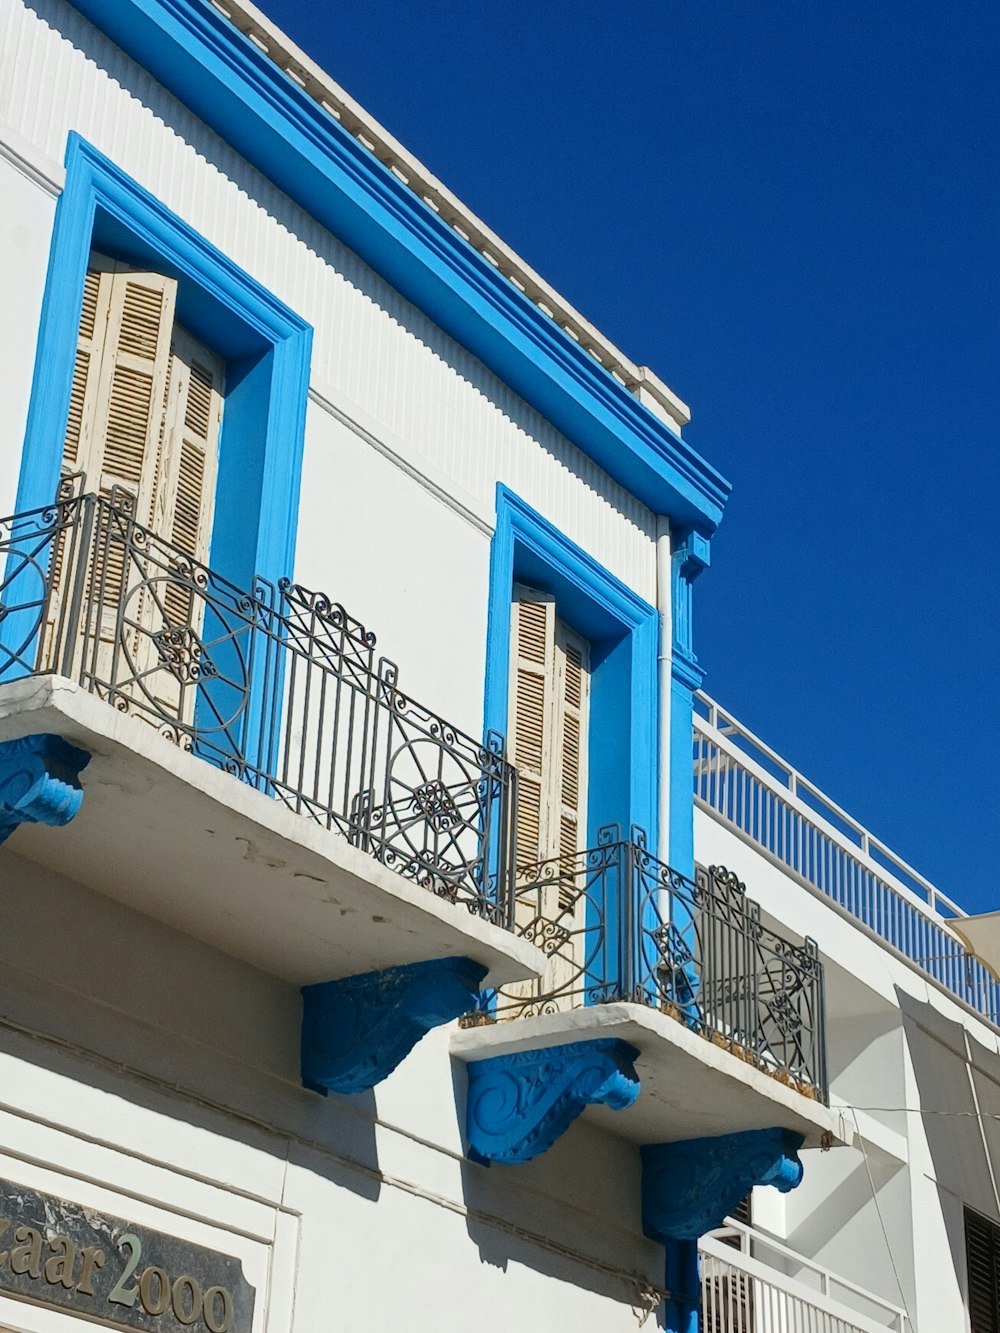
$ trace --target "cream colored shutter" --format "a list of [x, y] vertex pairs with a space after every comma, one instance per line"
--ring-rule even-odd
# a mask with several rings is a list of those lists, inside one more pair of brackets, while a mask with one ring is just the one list
[[[584, 878], [576, 858], [586, 845], [586, 796], [589, 695], [589, 645], [555, 617], [555, 601], [547, 595], [516, 585], [512, 613], [511, 658], [511, 694], [508, 726], [510, 754], [518, 769], [518, 898], [514, 923], [542, 944], [550, 959], [540, 987], [529, 984], [507, 988], [507, 994], [522, 1001], [563, 990], [559, 1005], [577, 1003], [585, 957], [586, 907]], [[558, 860], [558, 873], [536, 874], [537, 863]], [[555, 928], [546, 932], [543, 922]]]
[[[92, 254], [85, 281], [61, 473], [85, 473], [85, 488], [108, 498], [116, 486], [134, 496], [136, 521], [149, 525], [159, 483], [159, 451], [170, 336], [176, 297], [176, 282], [159, 274], [133, 271], [103, 256]], [[114, 644], [114, 628], [118, 606], [128, 601], [130, 619], [142, 619], [142, 604], [133, 606], [126, 593], [139, 576], [126, 568], [127, 555], [123, 543], [114, 539], [118, 529], [109, 527], [88, 572], [89, 595], [86, 613], [92, 638], [83, 665], [105, 683], [112, 683], [109, 672], [121, 676]], [[49, 640], [62, 611], [72, 571], [63, 570], [65, 542], [54, 553], [52, 591], [46, 625]]]
[[[107, 496], [116, 485], [136, 497], [135, 519], [145, 526], [151, 525], [159, 484], [159, 446], [176, 296], [176, 281], [159, 274], [126, 270], [115, 264], [112, 272], [100, 272], [95, 314], [105, 314], [105, 332], [98, 366], [95, 356], [98, 330], [91, 335], [89, 372], [82, 413], [82, 427], [73, 470], [85, 471], [89, 488]], [[77, 363], [86, 349], [83, 336], [89, 311], [85, 301]], [[97, 370], [96, 385], [90, 384]]]
[[[155, 531], [183, 555], [202, 565], [207, 563], [214, 506], [224, 386], [224, 362], [177, 325], [172, 342], [166, 391], [161, 464], [162, 480], [157, 492], [152, 525]], [[151, 633], [165, 627], [175, 631], [191, 631], [191, 636], [176, 638], [176, 650], [185, 661], [192, 640], [201, 634], [205, 604], [182, 578], [160, 582], [151, 612]], [[190, 722], [194, 703], [194, 685], [181, 683], [185, 672], [171, 673], [167, 664], [157, 672], [155, 695], [161, 707]], [[176, 556], [162, 552], [170, 564]]]
[[[157, 509], [153, 522], [154, 529], [186, 555], [201, 564], [207, 563], [214, 504], [224, 385], [224, 362], [180, 327], [176, 327], [171, 352], [167, 394], [163, 454], [164, 483], [157, 498]], [[171, 623], [189, 624], [191, 614], [184, 599], [172, 598], [167, 612]]]
[[586, 847], [586, 807], [589, 706], [589, 644], [557, 619], [555, 635], [556, 664], [554, 750], [560, 769], [554, 793], [558, 823], [558, 856], [571, 861]]
[[551, 804], [550, 826], [557, 845], [555, 853], [560, 859], [560, 873], [553, 887], [547, 891], [543, 907], [546, 917], [559, 923], [560, 930], [567, 933], [566, 943], [552, 955], [547, 984], [553, 991], [579, 995], [587, 956], [587, 873], [578, 856], [586, 847], [587, 752], [589, 700], [589, 655], [587, 643], [557, 619], [555, 630], [555, 687], [553, 693], [553, 771], [548, 786]]
[[518, 771], [517, 836], [517, 868], [529, 872], [540, 862], [556, 854], [551, 832], [551, 801], [547, 786], [551, 783], [553, 706], [555, 683], [555, 602], [551, 596], [517, 585], [512, 606], [510, 690], [508, 737], [510, 756]]

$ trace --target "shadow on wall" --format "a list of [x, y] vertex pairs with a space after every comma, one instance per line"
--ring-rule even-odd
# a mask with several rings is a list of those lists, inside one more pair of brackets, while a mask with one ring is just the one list
[[0, 1052], [164, 1117], [163, 1141], [140, 1145], [149, 1128], [136, 1127], [133, 1149], [167, 1164], [170, 1122], [195, 1127], [285, 1161], [295, 1143], [308, 1147], [311, 1169], [364, 1198], [375, 1201], [380, 1193], [373, 1093], [323, 1097], [302, 1087], [298, 1077], [301, 1000], [297, 989], [106, 898], [60, 879], [0, 848], [0, 888], [15, 889], [21, 906], [0, 936]]
[[[461, 1168], [468, 1234], [477, 1246], [481, 1262], [506, 1272], [511, 1267], [526, 1267], [546, 1277], [592, 1293], [647, 1318], [646, 1328], [664, 1328], [662, 1308], [650, 1312], [650, 1300], [642, 1294], [646, 1283], [661, 1288], [664, 1278], [664, 1249], [644, 1237], [641, 1232], [640, 1161], [637, 1147], [579, 1120], [547, 1151], [527, 1164], [486, 1166], [464, 1159]], [[464, 1126], [467, 1086], [466, 1066], [461, 1061], [451, 1061], [456, 1109]]]
[[1000, 1168], [1000, 1053], [977, 1042], [962, 1024], [945, 1019], [935, 1008], [898, 991], [904, 1029], [921, 1109], [936, 1112], [920, 1117], [938, 1193], [949, 1254], [939, 1254], [940, 1269], [951, 1268], [955, 1284], [967, 1305], [967, 1279], [963, 1203], [997, 1222], [1000, 1218], [996, 1181]]

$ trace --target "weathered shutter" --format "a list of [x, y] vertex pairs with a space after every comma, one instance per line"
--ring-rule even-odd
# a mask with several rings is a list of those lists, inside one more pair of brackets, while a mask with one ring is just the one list
[[555, 853], [550, 831], [551, 820], [549, 795], [552, 767], [553, 706], [555, 686], [555, 601], [545, 594], [516, 585], [512, 609], [510, 696], [508, 731], [510, 755], [518, 770], [517, 839], [517, 867], [527, 871]]
[[[224, 384], [224, 362], [178, 326], [174, 334], [169, 364], [162, 452], [162, 479], [153, 520], [154, 530], [196, 563], [205, 564], [208, 558], [214, 501]], [[165, 617], [172, 626], [191, 626], [194, 612], [188, 592], [179, 585], [171, 585], [165, 595]]]
[[[131, 271], [112, 260], [93, 253], [85, 279], [68, 416], [63, 448], [62, 475], [84, 473], [84, 489], [109, 497], [116, 486], [134, 497], [136, 520], [147, 525], [152, 517], [158, 483], [163, 397], [176, 295], [176, 282], [159, 274]], [[119, 608], [125, 603], [132, 576], [126, 567], [128, 556], [118, 528], [107, 524], [99, 537], [88, 571], [88, 602], [85, 613], [91, 639], [86, 654], [88, 669], [106, 682], [115, 654], [111, 641]], [[68, 584], [78, 571], [65, 570], [65, 538], [54, 552], [46, 630], [46, 658], [55, 651], [53, 632], [63, 613]]]
[[[514, 923], [542, 943], [548, 955], [548, 968], [537, 992], [532, 984], [509, 988], [507, 993], [528, 1001], [536, 993], [559, 996], [555, 1003], [572, 1004], [581, 983], [587, 924], [584, 875], [577, 858], [586, 841], [586, 810], [589, 685], [589, 655], [587, 643], [556, 618], [554, 600], [545, 594], [517, 585], [512, 610], [511, 663], [511, 698], [509, 714], [510, 753], [519, 773], [517, 858], [519, 891]], [[539, 862], [553, 862], [538, 876], [535, 869]]]
[[[558, 761], [555, 792], [558, 821], [558, 855], [566, 863], [571, 863], [586, 846], [586, 810], [589, 701], [589, 645], [558, 619], [555, 633], [556, 667], [554, 754]], [[560, 907], [568, 907], [573, 895], [569, 884], [561, 893]]]
[[[151, 525], [159, 483], [159, 447], [176, 296], [176, 281], [162, 275], [121, 269], [117, 264], [112, 272], [100, 272], [95, 315], [105, 314], [105, 331], [99, 359], [95, 356], [100, 331], [96, 327], [90, 337], [90, 360], [83, 421], [75, 469], [85, 471], [89, 488], [107, 496], [118, 485], [136, 498], [135, 519], [145, 526]], [[89, 310], [85, 300], [78, 351], [79, 364]], [[97, 373], [94, 391], [89, 382]], [[93, 391], [93, 408], [88, 404]]]

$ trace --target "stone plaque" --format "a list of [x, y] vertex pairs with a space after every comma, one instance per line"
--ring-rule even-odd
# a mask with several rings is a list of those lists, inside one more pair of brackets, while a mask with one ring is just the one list
[[251, 1333], [255, 1291], [243, 1277], [241, 1260], [0, 1179], [0, 1292], [42, 1305], [65, 1309], [115, 1328], [144, 1330], [148, 1333]]

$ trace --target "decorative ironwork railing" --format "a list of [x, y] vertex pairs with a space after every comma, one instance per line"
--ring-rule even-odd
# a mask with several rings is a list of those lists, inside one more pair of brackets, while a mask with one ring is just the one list
[[826, 1101], [823, 968], [813, 940], [797, 946], [763, 924], [758, 905], [746, 897], [743, 884], [724, 868], [699, 869], [694, 883], [656, 859], [648, 850], [644, 833], [634, 828], [626, 841], [615, 825], [601, 829], [597, 845], [572, 858], [563, 857], [518, 869], [514, 895], [514, 929], [541, 949], [549, 962], [542, 980], [516, 984], [498, 991], [486, 1004], [504, 1019], [618, 1000], [631, 1001], [654, 1007], [804, 1093]]
[[284, 580], [275, 586], [257, 578], [250, 589], [238, 587], [136, 522], [132, 495], [118, 489], [108, 497], [72, 494], [71, 478], [52, 505], [0, 522], [0, 683], [29, 675], [60, 673], [129, 715], [146, 720], [177, 744], [326, 827], [337, 829], [372, 856], [433, 891], [499, 924], [510, 925], [515, 771], [504, 759], [502, 737], [474, 740], [400, 691], [396, 665], [376, 653], [376, 638], [336, 602]]
[[695, 803], [825, 896], [922, 973], [993, 1024], [1000, 1024], [1000, 984], [949, 927], [948, 919], [965, 916], [963, 910], [847, 814], [710, 698], [699, 694], [692, 741]]

